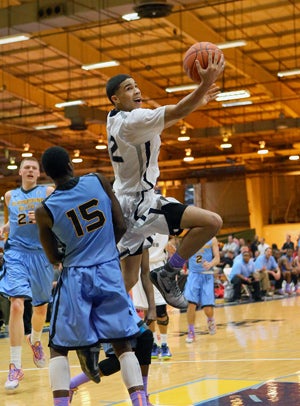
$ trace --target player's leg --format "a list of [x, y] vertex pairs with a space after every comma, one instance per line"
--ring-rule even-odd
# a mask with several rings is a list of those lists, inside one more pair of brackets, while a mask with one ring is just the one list
[[41, 342], [41, 338], [46, 318], [47, 312], [48, 304], [51, 299], [52, 284], [54, 276], [53, 268], [46, 258], [44, 253], [32, 253], [30, 256], [30, 266], [31, 270], [29, 274], [30, 283], [32, 294], [32, 307], [33, 307], [31, 323], [32, 327], [31, 330], [31, 334], [27, 336], [27, 341], [31, 348], [33, 353], [33, 361], [38, 368], [42, 368], [46, 366], [46, 357]]
[[216, 213], [193, 206], [188, 206], [184, 211], [180, 223], [180, 227], [184, 229], [190, 229], [183, 238], [177, 250], [177, 254], [183, 259], [183, 263], [199, 250], [203, 245], [217, 234], [222, 225], [222, 218]]
[[42, 368], [46, 366], [46, 359], [41, 342], [41, 337], [46, 317], [48, 304], [47, 303], [40, 306], [33, 306], [32, 316], [31, 323], [32, 327], [31, 332], [27, 337], [27, 341], [31, 348], [33, 352], [33, 360], [35, 364], [38, 368]]
[[8, 329], [9, 333], [10, 353], [10, 360], [8, 377], [5, 386], [5, 390], [12, 390], [16, 389], [19, 385], [19, 381], [23, 379], [24, 374], [21, 367], [22, 366], [22, 362], [21, 358], [22, 354], [22, 342], [24, 338], [24, 327], [23, 323], [24, 303], [24, 298], [10, 298], [10, 312]]
[[204, 307], [203, 308], [204, 312], [207, 318], [207, 323], [209, 334], [212, 335], [216, 334], [216, 324], [214, 316], [214, 306], [206, 306]]
[[142, 256], [142, 249], [135, 254], [134, 255], [130, 255], [121, 260], [121, 267], [124, 281], [126, 290], [128, 293], [132, 288], [138, 281], [141, 262]]
[[189, 230], [182, 240], [177, 251], [171, 257], [168, 262], [164, 267], [151, 272], [150, 277], [152, 281], [162, 294], [167, 303], [175, 307], [182, 309], [186, 309], [188, 304], [181, 292], [176, 281], [176, 276], [182, 268], [187, 260], [208, 241], [217, 234], [222, 225], [222, 219], [218, 214], [193, 206], [188, 206], [177, 203], [169, 203], [162, 207], [167, 222], [170, 230], [185, 229]]
[[[140, 365], [144, 387], [145, 392], [147, 401], [147, 406], [151, 406], [151, 403], [149, 402], [148, 387], [148, 377], [149, 367], [151, 363], [151, 354], [153, 342], [153, 336], [151, 331], [147, 327], [144, 323], [140, 327], [140, 335], [136, 337], [135, 353]], [[110, 344], [102, 344], [106, 355], [106, 358], [102, 360], [98, 363], [100, 377], [112, 375], [120, 370], [120, 363], [117, 357], [114, 353], [112, 348]], [[70, 402], [72, 401], [73, 393], [77, 391], [78, 387], [83, 384], [90, 381], [88, 377], [85, 373], [81, 373], [71, 379], [70, 386]]]
[[67, 351], [60, 351], [50, 348], [49, 374], [51, 388], [53, 395], [53, 406], [69, 406], [69, 397], [70, 375], [69, 362], [67, 357], [68, 353]]
[[164, 305], [160, 305], [156, 306], [157, 318], [157, 325], [159, 329], [161, 341], [161, 353], [160, 355], [162, 359], [166, 360], [171, 359], [172, 355], [169, 348], [167, 340], [168, 332], [169, 317], [167, 312], [167, 308], [166, 304], [162, 304]]
[[196, 315], [196, 309], [197, 305], [195, 303], [189, 302], [188, 304], [187, 313], [188, 333], [186, 340], [187, 343], [192, 343], [194, 340], [195, 342], [195, 332], [194, 328]]
[[145, 392], [143, 382], [141, 371], [136, 355], [132, 351], [131, 346], [129, 341], [124, 341], [122, 342], [117, 342], [113, 343], [113, 347], [116, 354], [119, 360], [121, 369], [121, 373], [123, 381], [127, 389], [131, 399], [133, 406], [147, 406], [147, 401]]

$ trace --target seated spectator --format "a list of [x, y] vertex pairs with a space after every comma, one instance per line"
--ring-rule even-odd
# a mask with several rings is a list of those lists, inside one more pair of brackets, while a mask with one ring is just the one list
[[297, 244], [295, 245], [297, 245], [297, 249], [300, 248], [300, 234], [299, 232], [296, 242], [297, 240]]
[[242, 284], [251, 286], [253, 290], [253, 297], [255, 301], [261, 301], [260, 284], [258, 277], [255, 270], [254, 262], [249, 260], [251, 259], [249, 250], [243, 252], [241, 260], [234, 262], [229, 278], [233, 286], [234, 292], [232, 299], [229, 301], [235, 301], [240, 300], [241, 294]]
[[259, 255], [263, 255], [265, 252], [266, 248], [270, 247], [270, 245], [266, 243], [264, 238], [262, 238], [261, 237], [260, 242], [257, 247], [258, 252], [259, 250]]
[[275, 259], [272, 255], [272, 251], [271, 247], [267, 247], [264, 254], [258, 256], [254, 262], [256, 271], [257, 275], [258, 274], [261, 286], [262, 294], [263, 296], [268, 295], [266, 296], [271, 296], [272, 294], [270, 280], [274, 281], [278, 281], [280, 278], [280, 270], [277, 263]]
[[286, 282], [285, 289], [285, 293], [290, 294], [288, 295], [292, 294], [291, 282], [293, 282], [296, 289], [297, 289], [298, 278], [298, 274], [296, 268], [293, 266], [294, 262], [293, 254], [294, 250], [291, 248], [287, 248], [286, 250], [286, 254], [281, 256], [278, 261], [278, 265], [280, 269], [281, 273], [280, 282], [281, 282], [280, 287], [280, 292], [278, 292], [282, 294], [284, 293], [282, 284], [285, 279]]
[[255, 235], [254, 239], [251, 243], [250, 245], [250, 249], [252, 253], [252, 256], [253, 258], [256, 257], [256, 252], [258, 251], [259, 239], [258, 235]]
[[297, 279], [298, 281], [296, 287], [295, 285], [295, 289], [296, 293], [300, 293], [300, 284], [299, 280], [300, 272], [300, 246], [297, 250], [296, 256], [294, 257], [293, 264], [293, 268], [294, 270], [297, 274]]
[[227, 256], [229, 251], [232, 251], [234, 254], [234, 256], [238, 254], [239, 248], [238, 244], [234, 241], [233, 235], [228, 235], [227, 239], [227, 243], [225, 243], [222, 249], [222, 252], [225, 257]]
[[291, 235], [289, 234], [286, 235], [286, 240], [281, 249], [281, 253], [284, 254], [286, 254], [288, 249], [292, 249], [293, 253], [295, 248], [294, 246], [294, 242], [291, 239]]
[[253, 260], [251, 251], [250, 250], [248, 246], [246, 245], [242, 245], [244, 246], [241, 246], [240, 250], [240, 254], [239, 254], [234, 258], [233, 263], [234, 263], [238, 261], [243, 259], [243, 253], [245, 252], [249, 252], [250, 258], [250, 260]]
[[[227, 252], [227, 256], [222, 256], [220, 262], [217, 266], [219, 269], [222, 274], [224, 267], [230, 268], [233, 266], [234, 258], [234, 252], [230, 250]], [[220, 255], [222, 255], [223, 254], [221, 252]]]

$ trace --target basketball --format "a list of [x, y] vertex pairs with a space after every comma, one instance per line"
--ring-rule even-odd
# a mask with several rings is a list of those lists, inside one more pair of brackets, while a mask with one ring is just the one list
[[195, 62], [197, 58], [203, 68], [207, 68], [208, 64], [208, 52], [212, 50], [212, 58], [214, 58], [215, 52], [219, 53], [218, 61], [221, 59], [222, 52], [215, 44], [208, 42], [198, 42], [191, 46], [187, 51], [184, 56], [183, 61], [183, 66], [184, 70], [189, 78], [193, 80], [194, 82], [199, 83], [201, 82], [201, 78], [199, 76]]

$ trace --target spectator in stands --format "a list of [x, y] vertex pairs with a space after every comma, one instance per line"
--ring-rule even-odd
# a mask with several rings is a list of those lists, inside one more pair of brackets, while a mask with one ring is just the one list
[[299, 280], [300, 272], [300, 247], [298, 247], [296, 255], [294, 258], [293, 264], [293, 268], [296, 273], [297, 273], [297, 277], [298, 281], [296, 287], [295, 285], [295, 289], [296, 293], [300, 293], [300, 284]]
[[286, 240], [281, 249], [282, 254], [286, 254], [288, 249], [292, 249], [293, 253], [295, 248], [294, 246], [294, 242], [291, 239], [291, 235], [289, 234], [286, 235]]
[[234, 252], [234, 256], [237, 255], [239, 248], [238, 244], [234, 241], [233, 235], [228, 235], [227, 239], [227, 243], [225, 243], [222, 249], [222, 252], [225, 257], [227, 256], [229, 250]]
[[264, 254], [258, 256], [254, 262], [257, 275], [258, 274], [261, 286], [262, 294], [264, 296], [271, 296], [272, 294], [270, 280], [276, 281], [280, 279], [280, 270], [277, 263], [275, 259], [272, 255], [272, 251], [271, 247], [267, 247]]
[[257, 247], [258, 252], [259, 250], [259, 255], [263, 255], [265, 252], [266, 248], [270, 247], [270, 245], [265, 242], [265, 238], [261, 238], [260, 241], [260, 242]]
[[252, 253], [252, 254], [253, 259], [256, 255], [256, 251], [257, 253], [259, 243], [259, 239], [258, 235], [255, 235], [254, 239], [251, 243], [250, 245], [250, 249]]
[[253, 261], [252, 254], [252, 253], [247, 245], [242, 245], [240, 249], [240, 253], [234, 258], [233, 263], [235, 263], [235, 262], [243, 259], [243, 253], [245, 252], [249, 252], [250, 257], [250, 261]]
[[240, 300], [241, 296], [241, 289], [243, 284], [251, 286], [253, 290], [253, 299], [256, 301], [262, 301], [260, 290], [260, 286], [259, 277], [255, 271], [255, 267], [254, 263], [251, 259], [249, 250], [245, 250], [242, 255], [242, 259], [234, 262], [229, 278], [233, 286], [234, 292], [232, 299], [230, 301], [232, 302]]
[[293, 255], [294, 251], [291, 247], [286, 249], [286, 254], [281, 255], [281, 256], [278, 261], [278, 265], [280, 269], [281, 273], [280, 280], [280, 289], [279, 293], [284, 294], [283, 286], [282, 284], [285, 279], [286, 283], [285, 288], [285, 293], [289, 294], [289, 295], [293, 293], [292, 287], [291, 286], [291, 282], [293, 282], [295, 287], [297, 287], [298, 279], [298, 274], [296, 269], [294, 266], [294, 260]]

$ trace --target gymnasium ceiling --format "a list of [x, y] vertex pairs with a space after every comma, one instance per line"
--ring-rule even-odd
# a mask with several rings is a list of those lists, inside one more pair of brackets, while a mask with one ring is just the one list
[[[30, 40], [7, 45], [0, 45], [0, 170], [1, 184], [4, 189], [13, 186], [18, 178], [18, 170], [7, 170], [8, 161], [13, 157], [19, 164], [25, 144], [29, 144], [31, 152], [39, 159], [44, 149], [52, 145], [62, 145], [72, 154], [79, 149], [83, 162], [75, 166], [78, 174], [98, 170], [113, 178], [107, 151], [94, 149], [100, 139], [106, 140], [104, 119], [111, 107], [105, 95], [105, 83], [109, 77], [118, 73], [131, 73], [136, 79], [144, 97], [144, 108], [176, 103], [187, 92], [167, 93], [165, 87], [192, 83], [183, 71], [182, 60], [186, 50], [197, 41], [209, 41], [218, 44], [235, 40], [245, 40], [247, 44], [242, 47], [224, 49], [226, 64], [224, 73], [218, 81], [222, 91], [249, 90], [252, 104], [240, 107], [224, 107], [217, 100], [190, 115], [182, 122], [163, 133], [160, 160], [161, 180], [182, 180], [187, 182], [204, 177], [234, 176], [243, 173], [269, 172], [292, 173], [298, 170], [299, 161], [290, 161], [288, 156], [300, 154], [300, 83], [297, 75], [279, 78], [277, 72], [300, 68], [300, 0], [195, 1], [191, 0], [168, 0], [167, 4], [173, 6], [171, 14], [160, 18], [143, 18], [129, 23], [122, 19], [123, 14], [132, 12], [143, 1], [109, 0], [39, 0], [0, 0], [0, 37], [22, 32], [31, 35]], [[81, 65], [115, 59], [121, 64], [115, 67], [85, 71]], [[78, 99], [85, 101], [83, 106], [63, 109], [55, 107], [56, 103]], [[177, 141], [182, 124], [191, 140], [183, 142]], [[220, 148], [223, 136], [228, 137], [232, 146], [229, 150]], [[264, 141], [269, 154], [257, 155], [260, 141]], [[189, 163], [182, 160], [188, 147], [195, 160]], [[54, 129], [37, 131], [34, 127], [42, 125], [56, 125]]]

